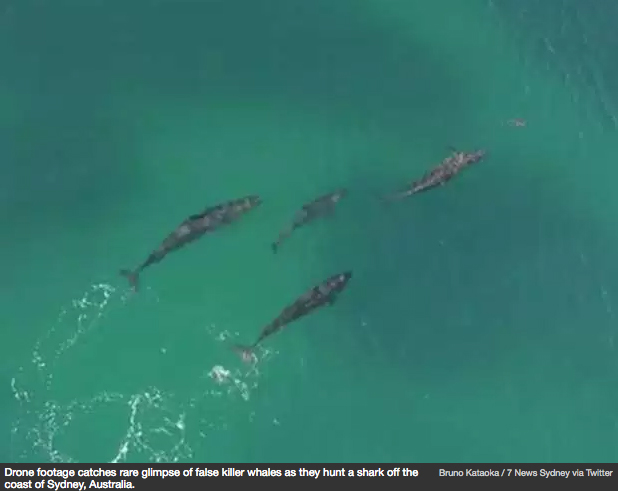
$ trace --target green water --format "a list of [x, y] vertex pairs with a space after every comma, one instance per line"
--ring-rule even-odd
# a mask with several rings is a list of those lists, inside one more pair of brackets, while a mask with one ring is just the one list
[[[0, 217], [3, 233], [0, 359], [3, 377], [0, 461], [396, 462], [615, 462], [618, 458], [618, 358], [614, 301], [618, 292], [616, 248], [616, 102], [612, 56], [617, 40], [600, 9], [562, 0], [542, 9], [533, 2], [327, 0], [136, 1], [128, 2], [8, 0], [0, 13]], [[117, 270], [138, 265], [181, 220], [209, 205], [257, 192], [265, 203], [239, 222], [176, 253], [143, 274], [141, 293], [132, 296]], [[263, 326], [303, 291], [333, 274], [349, 269], [355, 276], [337, 304], [296, 323], [264, 344], [256, 371], [241, 363], [228, 345], [253, 341]], [[449, 144], [467, 150], [486, 148], [488, 158], [442, 188], [384, 208], [374, 195], [397, 189], [446, 157]], [[275, 256], [269, 246], [303, 202], [344, 185], [350, 192], [333, 217], [296, 232]], [[218, 386], [208, 374], [217, 365], [230, 370], [230, 381]], [[512, 128], [507, 119], [526, 118], [526, 128]]]

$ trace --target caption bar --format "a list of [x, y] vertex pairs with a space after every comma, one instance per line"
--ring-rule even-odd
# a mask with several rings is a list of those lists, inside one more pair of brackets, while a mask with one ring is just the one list
[[146, 489], [150, 486], [177, 488], [180, 483], [185, 488], [202, 487], [205, 479], [224, 479], [231, 482], [241, 479], [254, 479], [275, 478], [283, 480], [291, 478], [334, 483], [342, 478], [368, 480], [378, 479], [393, 483], [420, 482], [436, 482], [457, 479], [472, 479], [476, 482], [495, 482], [495, 477], [515, 482], [523, 480], [541, 482], [570, 481], [603, 482], [613, 481], [618, 465], [572, 466], [563, 465], [549, 466], [519, 465], [506, 468], [501, 466], [424, 464], [374, 465], [370, 464], [356, 465], [275, 465], [251, 466], [234, 464], [218, 466], [207, 465], [203, 466], [176, 464], [138, 465], [113, 465], [107, 464], [99, 466], [62, 464], [58, 465], [5, 465], [3, 472], [4, 489], [41, 489], [52, 490], [129, 489], [141, 488]]
[[80, 466], [73, 466], [69, 468], [47, 467], [25, 468], [4, 467], [5, 489], [48, 489], [55, 490], [74, 489], [78, 490], [95, 489], [134, 489], [147, 480], [163, 480], [213, 478], [262, 478], [266, 477], [285, 478], [297, 477], [313, 479], [339, 477], [418, 477], [420, 471], [406, 467], [340, 468], [323, 467], [319, 468], [295, 467], [244, 467], [199, 467], [179, 465], [173, 465], [166, 468], [142, 467], [126, 468], [95, 468]]

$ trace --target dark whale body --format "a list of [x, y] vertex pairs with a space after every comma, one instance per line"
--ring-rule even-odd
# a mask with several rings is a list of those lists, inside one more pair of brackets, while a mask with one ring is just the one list
[[329, 215], [333, 212], [336, 205], [347, 194], [347, 190], [342, 188], [319, 197], [312, 201], [303, 205], [301, 209], [297, 212], [295, 217], [291, 225], [280, 233], [278, 238], [272, 245], [273, 252], [276, 253], [284, 240], [288, 238], [295, 230], [321, 217]]
[[386, 198], [389, 200], [397, 200], [444, 185], [464, 169], [473, 164], [478, 162], [484, 158], [486, 154], [485, 150], [480, 150], [469, 153], [457, 151], [453, 149], [453, 153], [433, 169], [425, 174], [418, 180], [414, 181], [403, 190]]
[[266, 338], [274, 334], [290, 323], [300, 318], [325, 305], [333, 305], [337, 297], [346, 287], [348, 282], [352, 276], [352, 271], [347, 271], [342, 273], [334, 275], [306, 292], [291, 304], [283, 309], [279, 315], [262, 330], [257, 340], [251, 346], [236, 345], [232, 348], [239, 353], [246, 362], [252, 360], [252, 350]]
[[139, 274], [148, 267], [159, 262], [171, 252], [179, 249], [208, 233], [216, 230], [235, 221], [247, 212], [261, 204], [261, 198], [255, 194], [245, 197], [228, 201], [208, 208], [200, 213], [192, 215], [183, 221], [161, 244], [157, 249], [153, 251], [141, 265], [133, 271], [125, 269], [120, 271], [121, 275], [127, 277], [133, 290], [137, 292], [138, 286]]

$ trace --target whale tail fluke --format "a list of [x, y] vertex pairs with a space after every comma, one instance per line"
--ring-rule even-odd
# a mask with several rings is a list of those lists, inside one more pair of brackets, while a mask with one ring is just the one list
[[271, 244], [271, 247], [274, 253], [276, 254], [285, 240], [289, 237], [295, 229], [299, 227], [299, 226], [296, 222], [286, 229], [280, 232], [278, 237], [276, 241]]
[[137, 292], [139, 284], [138, 282], [139, 278], [139, 274], [136, 270], [135, 272], [127, 269], [121, 269], [120, 274], [128, 279], [130, 285], [133, 290], [133, 291]]
[[248, 363], [253, 363], [257, 362], [257, 358], [253, 351], [254, 346], [248, 346], [236, 344], [232, 346], [232, 350], [236, 352], [241, 358], [243, 362]]

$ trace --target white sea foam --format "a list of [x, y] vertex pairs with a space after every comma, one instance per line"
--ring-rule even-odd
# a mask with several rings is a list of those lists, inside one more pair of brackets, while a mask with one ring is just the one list
[[[30, 460], [57, 462], [73, 462], [90, 459], [76, 455], [67, 449], [67, 437], [79, 432], [78, 421], [96, 428], [98, 421], [112, 413], [122, 415], [120, 421], [126, 421], [109, 429], [117, 444], [113, 447], [101, 449], [109, 462], [132, 461], [175, 462], [189, 460], [193, 454], [191, 443], [197, 438], [206, 438], [212, 429], [225, 430], [232, 422], [226, 416], [225, 409], [214, 403], [224, 397], [226, 404], [250, 400], [251, 393], [257, 387], [259, 375], [258, 365], [247, 366], [238, 360], [238, 368], [226, 368], [218, 364], [207, 370], [195, 381], [193, 394], [182, 396], [152, 386], [134, 393], [122, 393], [111, 388], [85, 397], [69, 397], [69, 402], [58, 401], [54, 377], [58, 364], [70, 350], [78, 350], [90, 333], [104, 325], [106, 316], [113, 308], [122, 308], [133, 294], [120, 291], [105, 283], [97, 283], [63, 309], [56, 320], [36, 342], [33, 348], [30, 363], [24, 363], [11, 378], [11, 390], [21, 407], [19, 418], [15, 420], [12, 429], [12, 457], [15, 461]], [[230, 339], [239, 336], [211, 325], [205, 329], [211, 340], [228, 343]], [[146, 288], [141, 294], [142, 301], [159, 301], [150, 291]], [[273, 354], [262, 349], [259, 353], [260, 365]], [[247, 416], [252, 421], [256, 413], [249, 410]], [[207, 418], [202, 417], [205, 405], [209, 409]], [[67, 387], [60, 387], [62, 393], [67, 394]], [[160, 348], [163, 355], [168, 351], [164, 348]], [[70, 363], [69, 359], [64, 359], [63, 364]]]

